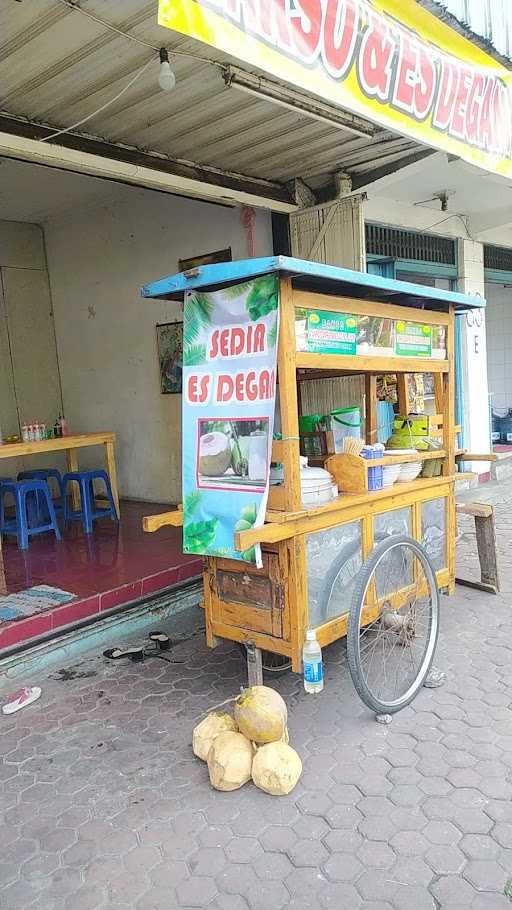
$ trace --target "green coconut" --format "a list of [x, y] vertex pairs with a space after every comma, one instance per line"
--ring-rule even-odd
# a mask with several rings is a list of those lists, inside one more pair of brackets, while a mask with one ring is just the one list
[[297, 783], [302, 773], [302, 762], [296, 751], [284, 742], [272, 742], [260, 747], [255, 754], [252, 767], [252, 776], [254, 784], [260, 789], [272, 795], [286, 795], [291, 792]]
[[235, 701], [234, 718], [239, 730], [252, 741], [259, 744], [277, 741], [283, 738], [287, 722], [287, 709], [284, 701], [277, 691], [267, 686], [252, 686], [241, 693]]
[[193, 751], [195, 755], [203, 761], [207, 761], [208, 754], [212, 744], [218, 735], [225, 732], [236, 732], [237, 728], [233, 718], [228, 712], [212, 712], [195, 727], [193, 733]]
[[226, 732], [218, 735], [210, 748], [207, 759], [210, 781], [215, 790], [230, 791], [240, 788], [251, 779], [254, 751], [252, 743], [241, 733], [233, 732]]
[[229, 438], [223, 433], [219, 431], [213, 431], [202, 436], [200, 440], [199, 463], [200, 473], [206, 476], [210, 476], [214, 477], [223, 475], [231, 463], [231, 451]]

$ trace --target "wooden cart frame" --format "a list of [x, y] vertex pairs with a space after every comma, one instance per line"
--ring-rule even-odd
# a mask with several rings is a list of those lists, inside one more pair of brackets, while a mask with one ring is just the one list
[[[363, 561], [369, 557], [375, 542], [375, 517], [404, 507], [411, 510], [411, 536], [422, 542], [422, 504], [434, 500], [444, 500], [445, 566], [436, 572], [439, 587], [452, 593], [455, 582], [455, 545], [456, 527], [454, 489], [456, 465], [454, 313], [485, 305], [480, 299], [282, 257], [206, 267], [143, 288], [143, 296], [177, 299], [188, 286], [213, 290], [228, 283], [245, 280], [255, 274], [279, 273], [280, 319], [278, 354], [278, 388], [283, 439], [273, 442], [272, 461], [283, 464], [284, 484], [270, 488], [265, 525], [236, 533], [235, 546], [241, 552], [260, 542], [263, 550], [263, 569], [229, 559], [207, 558], [204, 575], [204, 600], [207, 642], [212, 648], [222, 639], [255, 644], [257, 648], [290, 657], [293, 671], [300, 672], [302, 646], [309, 626], [306, 535], [356, 521], [360, 522]], [[419, 479], [374, 492], [344, 492], [335, 500], [320, 507], [304, 509], [301, 496], [298, 383], [303, 378], [365, 374], [365, 422], [367, 442], [377, 440], [377, 375], [397, 374], [400, 411], [406, 406], [406, 376], [412, 373], [433, 373], [437, 419], [442, 450], [394, 457], [395, 462], [442, 459], [442, 476]], [[306, 309], [364, 316], [374, 316], [444, 327], [446, 342], [446, 359], [300, 352], [296, 343], [296, 311]], [[322, 647], [346, 635], [348, 615], [344, 613], [315, 628]], [[181, 525], [182, 514], [173, 512], [146, 519], [145, 530], [154, 530], [166, 523]], [[361, 472], [380, 463], [357, 458], [354, 466]]]

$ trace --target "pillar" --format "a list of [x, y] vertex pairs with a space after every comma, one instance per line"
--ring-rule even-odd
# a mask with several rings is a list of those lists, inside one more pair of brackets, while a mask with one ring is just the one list
[[[461, 318], [462, 375], [464, 391], [464, 436], [465, 448], [476, 453], [483, 453], [491, 451], [487, 370], [485, 310], [475, 310], [457, 318]], [[461, 292], [484, 298], [484, 277], [483, 244], [472, 240], [458, 239], [458, 287]], [[489, 472], [489, 462], [473, 462], [465, 465], [478, 473]]]

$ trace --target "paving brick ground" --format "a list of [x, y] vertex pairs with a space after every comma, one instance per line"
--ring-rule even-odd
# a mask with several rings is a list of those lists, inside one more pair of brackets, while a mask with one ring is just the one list
[[[207, 907], [211, 910], [329, 910], [435, 910], [511, 910], [505, 892], [512, 875], [512, 669], [511, 652], [512, 614], [511, 517], [506, 500], [499, 508], [498, 522], [504, 592], [497, 598], [459, 587], [455, 598], [443, 600], [442, 633], [436, 662], [449, 673], [445, 688], [425, 691], [387, 727], [379, 725], [357, 698], [350, 683], [343, 642], [326, 651], [326, 689], [320, 697], [307, 696], [291, 673], [275, 683], [289, 704], [291, 740], [302, 756], [305, 772], [295, 791], [287, 798], [272, 798], [247, 785], [239, 792], [223, 794], [210, 789], [205, 765], [194, 759], [190, 747], [192, 726], [208, 709], [233, 696], [246, 678], [236, 650], [227, 646], [209, 653], [200, 634], [175, 646], [172, 665], [156, 659], [138, 665], [109, 662], [93, 653], [71, 669], [38, 682], [44, 687], [42, 700], [13, 718], [0, 719], [0, 909], [5, 910], [168, 910]], [[463, 571], [476, 573], [470, 526], [466, 521], [460, 545]]]

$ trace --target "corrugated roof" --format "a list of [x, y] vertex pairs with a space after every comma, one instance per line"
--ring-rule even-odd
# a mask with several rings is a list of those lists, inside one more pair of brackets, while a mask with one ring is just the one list
[[427, 7], [439, 16], [440, 10], [445, 10], [458, 21], [464, 29], [483, 39], [485, 49], [490, 52], [496, 51], [508, 66], [512, 61], [512, 6], [509, 0], [431, 0]]
[[225, 63], [233, 62], [208, 48], [157, 26], [157, 0], [82, 0], [81, 7], [156, 48], [164, 45], [172, 52], [199, 54], [203, 60], [180, 56], [172, 58], [178, 82], [174, 92], [162, 93], [157, 83], [158, 53], [115, 33], [58, 0], [39, 0], [35, 2], [7, 2], [0, 5], [0, 107], [4, 114], [61, 129], [81, 119], [113, 98], [154, 53], [155, 61], [123, 96], [81, 128], [83, 134], [150, 152], [260, 179], [285, 182], [299, 174], [314, 179], [342, 170], [354, 175], [366, 175], [408, 157], [421, 148], [417, 143], [369, 124], [373, 138], [355, 136], [349, 131], [227, 87], [220, 69], [205, 62], [214, 58]]

